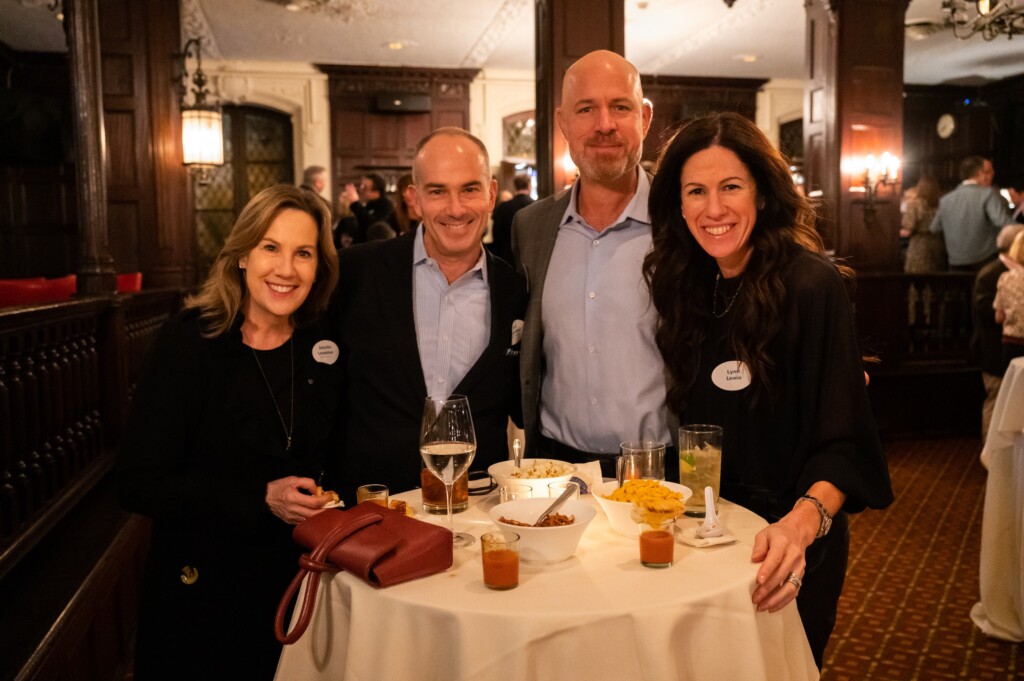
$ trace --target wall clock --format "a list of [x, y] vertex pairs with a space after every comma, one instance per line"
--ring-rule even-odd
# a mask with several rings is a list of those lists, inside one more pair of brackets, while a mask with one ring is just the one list
[[939, 117], [936, 124], [936, 131], [939, 137], [943, 139], [947, 139], [952, 136], [956, 128], [956, 121], [952, 114], [946, 113]]

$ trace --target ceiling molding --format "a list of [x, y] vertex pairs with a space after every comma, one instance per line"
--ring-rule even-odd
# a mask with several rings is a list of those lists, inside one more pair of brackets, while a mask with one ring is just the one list
[[481, 34], [477, 41], [462, 60], [459, 66], [468, 67], [482, 67], [496, 48], [509, 33], [516, 28], [523, 11], [530, 7], [530, 0], [504, 0], [492, 20]]
[[697, 52], [706, 45], [727, 39], [732, 32], [741, 25], [755, 20], [757, 16], [769, 11], [782, 2], [791, 2], [791, 0], [752, 0], [734, 8], [721, 20], [701, 31], [698, 37], [681, 43], [674, 48], [663, 53], [660, 57], [638, 67], [643, 73], [656, 75], [662, 70], [675, 64], [686, 55]]
[[212, 59], [223, 59], [222, 54], [214, 37], [207, 18], [198, 0], [180, 0], [181, 22], [181, 44], [192, 38], [200, 38], [203, 56]]

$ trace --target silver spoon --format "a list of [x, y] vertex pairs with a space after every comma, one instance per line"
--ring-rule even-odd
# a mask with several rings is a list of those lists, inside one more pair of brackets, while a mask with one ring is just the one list
[[522, 448], [520, 440], [516, 438], [513, 443], [513, 452], [514, 466], [516, 470], [521, 469], [522, 454], [521, 450]]
[[559, 508], [570, 498], [575, 494], [576, 490], [570, 485], [538, 518], [532, 527], [537, 527], [550, 515]]

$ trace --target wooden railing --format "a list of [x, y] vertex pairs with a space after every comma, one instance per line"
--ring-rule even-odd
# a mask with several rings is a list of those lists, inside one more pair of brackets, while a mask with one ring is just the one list
[[854, 298], [858, 329], [866, 354], [876, 354], [881, 360], [880, 370], [890, 371], [950, 365], [969, 365], [969, 345], [972, 328], [971, 311], [971, 297], [974, 275], [961, 273], [938, 273], [923, 275], [866, 273], [858, 275]]
[[155, 291], [126, 296], [98, 297], [57, 304], [0, 311], [0, 577], [109, 470], [132, 387], [151, 339], [157, 328], [181, 305], [179, 291]]
[[922, 275], [895, 273], [860, 273], [857, 278], [854, 300], [858, 332], [864, 354], [878, 358], [878, 363], [866, 366], [871, 378], [869, 391], [878, 424], [883, 435], [970, 435], [978, 432], [983, 394], [979, 370], [970, 357], [972, 326], [971, 306], [974, 275], [962, 273], [937, 273]]

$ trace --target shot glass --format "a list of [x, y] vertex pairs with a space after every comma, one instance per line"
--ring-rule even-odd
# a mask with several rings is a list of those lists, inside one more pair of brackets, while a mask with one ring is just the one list
[[551, 498], [558, 498], [568, 489], [572, 489], [573, 493], [569, 498], [573, 500], [578, 500], [580, 496], [580, 487], [578, 483], [569, 481], [571, 482], [556, 482], [548, 484], [548, 496]]
[[495, 590], [509, 590], [519, 585], [519, 535], [512, 532], [494, 532], [481, 535], [481, 550], [484, 584], [489, 588]]
[[389, 490], [387, 486], [382, 484], [367, 484], [357, 488], [356, 493], [357, 503], [361, 503], [365, 501], [370, 501], [379, 505], [386, 507], [388, 506], [388, 500]]
[[624, 442], [620, 444], [620, 454], [617, 464], [617, 478], [620, 483], [633, 479], [645, 479], [664, 480], [664, 466], [665, 444], [659, 441], [645, 440], [639, 441]]
[[499, 486], [499, 498], [502, 503], [516, 499], [524, 499], [532, 497], [532, 486], [521, 484], [504, 484]]
[[690, 488], [694, 494], [687, 502], [685, 515], [702, 518], [705, 516], [705, 500], [703, 492], [705, 486], [710, 486], [713, 491], [714, 501], [716, 505], [719, 498], [722, 456], [722, 426], [707, 424], [693, 424], [680, 427], [679, 436], [680, 483]]
[[634, 503], [631, 513], [632, 517], [638, 524], [640, 561], [643, 566], [654, 568], [664, 568], [671, 567], [674, 561], [674, 547], [675, 543], [674, 530], [674, 517], [656, 513], [652, 514], [638, 504]]

